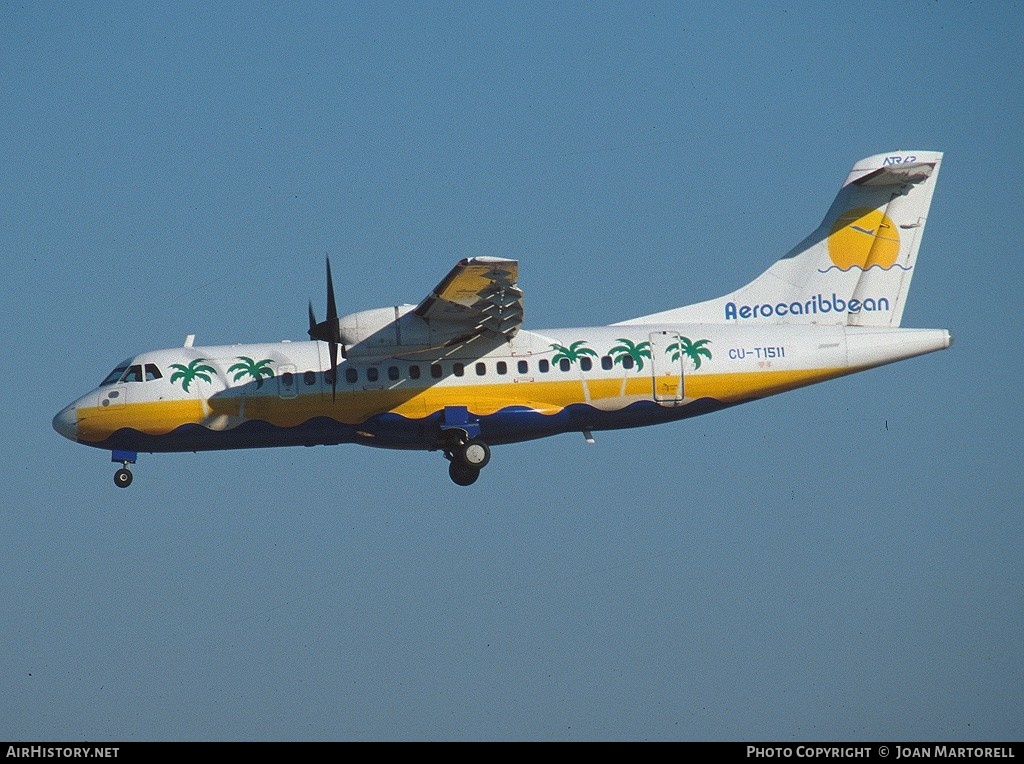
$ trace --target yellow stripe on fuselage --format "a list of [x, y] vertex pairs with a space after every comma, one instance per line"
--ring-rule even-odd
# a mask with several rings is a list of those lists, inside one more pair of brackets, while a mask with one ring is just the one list
[[193, 399], [133, 403], [118, 406], [78, 408], [78, 439], [93, 442], [102, 440], [121, 428], [129, 427], [153, 435], [163, 435], [186, 423], [200, 422], [203, 418], [203, 407], [201, 401]]
[[[100, 442], [119, 429], [129, 428], [151, 435], [163, 435], [185, 424], [199, 424], [214, 429], [229, 429], [246, 420], [260, 420], [279, 427], [294, 427], [321, 415], [355, 426], [378, 414], [389, 412], [411, 419], [422, 419], [449, 406], [466, 406], [473, 415], [486, 416], [515, 405], [546, 414], [558, 414], [566, 405], [590, 403], [603, 410], [613, 410], [652, 396], [652, 376], [638, 374], [625, 379], [619, 378], [540, 380], [488, 384], [440, 385], [424, 388], [400, 386], [393, 389], [339, 389], [335, 400], [319, 392], [288, 398], [266, 395], [246, 397], [223, 395], [204, 400], [192, 399], [129, 403], [119, 406], [78, 409], [78, 440]], [[763, 370], [751, 372], [686, 375], [684, 384], [686, 400], [711, 398], [726, 404], [772, 395], [852, 373], [854, 367], [798, 370]]]
[[724, 403], [734, 403], [755, 398], [761, 398], [825, 381], [856, 372], [861, 368], [837, 367], [833, 368], [797, 370], [778, 370], [716, 374], [692, 375], [685, 377], [685, 394], [687, 398], [713, 398]]

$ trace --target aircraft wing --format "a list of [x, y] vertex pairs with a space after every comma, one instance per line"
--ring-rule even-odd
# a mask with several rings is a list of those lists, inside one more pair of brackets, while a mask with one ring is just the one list
[[523, 322], [523, 293], [517, 286], [518, 260], [488, 257], [462, 259], [415, 309], [415, 314], [429, 323], [433, 331], [441, 330], [464, 336], [478, 335], [490, 331], [510, 340], [517, 334]]

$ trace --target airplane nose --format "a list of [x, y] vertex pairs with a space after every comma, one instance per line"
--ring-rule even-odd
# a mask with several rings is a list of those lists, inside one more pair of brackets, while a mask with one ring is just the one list
[[77, 434], [77, 409], [73, 404], [64, 408], [53, 418], [52, 425], [55, 431], [61, 435], [71, 440], [76, 440]]

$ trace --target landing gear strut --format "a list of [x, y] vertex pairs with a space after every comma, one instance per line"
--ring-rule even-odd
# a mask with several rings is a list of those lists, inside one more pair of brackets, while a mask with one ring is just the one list
[[123, 467], [115, 472], [114, 479], [115, 485], [120, 488], [127, 488], [132, 482], [133, 476], [129, 468], [129, 464], [135, 464], [137, 457], [137, 453], [132, 451], [114, 450], [112, 453], [111, 461], [116, 463], [120, 462]]
[[458, 485], [463, 486], [471, 485], [478, 479], [480, 471], [487, 465], [490, 459], [490, 449], [486, 442], [477, 438], [460, 438], [445, 449], [445, 457], [450, 460], [449, 475], [452, 481]]

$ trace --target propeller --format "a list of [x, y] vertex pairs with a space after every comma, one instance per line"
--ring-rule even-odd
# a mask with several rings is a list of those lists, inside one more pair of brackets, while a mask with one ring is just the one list
[[332, 401], [336, 401], [338, 356], [341, 339], [329, 256], [326, 260], [327, 286], [327, 315], [325, 321], [317, 323], [311, 300], [308, 307], [309, 328], [308, 333], [311, 339], [328, 342], [330, 351], [332, 384]]

